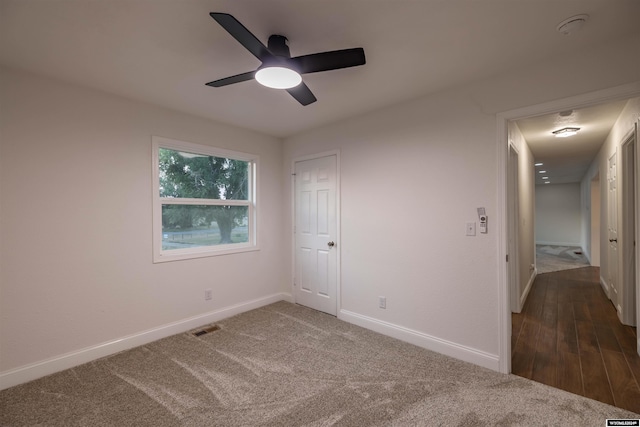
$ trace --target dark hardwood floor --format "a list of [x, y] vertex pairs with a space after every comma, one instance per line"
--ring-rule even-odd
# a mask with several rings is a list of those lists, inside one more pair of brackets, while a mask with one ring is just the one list
[[606, 296], [599, 283], [599, 267], [587, 267], [551, 273], [540, 274], [536, 277], [521, 314], [512, 314], [512, 373], [526, 378], [635, 412], [640, 414], [640, 357], [637, 353], [636, 328], [622, 325], [618, 319], [615, 308]]

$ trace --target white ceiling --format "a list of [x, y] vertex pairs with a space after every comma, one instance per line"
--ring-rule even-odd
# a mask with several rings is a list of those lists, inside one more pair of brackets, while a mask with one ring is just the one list
[[[273, 135], [283, 137], [457, 85], [503, 73], [508, 70], [639, 32], [640, 1], [634, 0], [292, 0], [108, 0], [0, 0], [0, 64], [50, 76], [108, 92]], [[279, 33], [288, 37], [292, 56], [353, 47], [364, 47], [368, 64], [359, 67], [305, 75], [304, 80], [319, 100], [304, 108], [284, 92], [265, 88], [253, 81], [220, 88], [206, 87], [205, 82], [258, 68], [259, 62], [209, 16], [210, 11], [231, 13], [265, 43], [270, 34]], [[577, 13], [587, 13], [592, 17], [580, 32], [565, 37], [554, 30], [559, 22]]]
[[[305, 1], [267, 0], [218, 1], [208, 0], [0, 0], [0, 64], [37, 73], [264, 133], [282, 137], [475, 80], [482, 79], [565, 53], [639, 32], [640, 0], [309, 0]], [[206, 87], [205, 82], [255, 69], [260, 63], [208, 15], [211, 11], [231, 13], [266, 44], [268, 36], [275, 33], [288, 36], [292, 56], [363, 46], [368, 61], [365, 66], [307, 75], [303, 78], [319, 100], [305, 108], [284, 92], [265, 88], [253, 81], [221, 88]], [[579, 182], [625, 104], [620, 102], [578, 110], [567, 118], [554, 114], [517, 121], [537, 161], [541, 161], [552, 183]], [[559, 22], [581, 12], [591, 16], [584, 29], [567, 37], [554, 30]], [[578, 136], [565, 139], [552, 138], [551, 131], [570, 124], [582, 128]], [[541, 174], [536, 174], [536, 183], [542, 183]]]

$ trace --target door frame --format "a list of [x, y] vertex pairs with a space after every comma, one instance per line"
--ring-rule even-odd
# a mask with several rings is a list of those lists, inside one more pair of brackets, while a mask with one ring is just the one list
[[600, 267], [601, 263], [601, 253], [600, 249], [601, 239], [600, 223], [601, 213], [601, 198], [600, 175], [599, 169], [591, 179], [589, 184], [590, 202], [590, 225], [589, 258], [590, 265]]
[[[509, 214], [507, 192], [507, 185], [508, 133], [508, 122], [538, 115], [549, 114], [564, 110], [581, 108], [640, 96], [640, 81], [632, 83], [561, 99], [502, 112], [496, 115], [497, 130], [496, 145], [498, 165], [497, 172], [497, 215], [496, 229], [498, 244], [497, 269], [498, 275], [498, 301], [499, 311], [498, 315], [499, 365], [499, 371], [503, 373], [511, 373], [511, 301], [508, 265], [506, 261], [508, 250], [508, 226], [507, 219]], [[636, 217], [636, 231], [639, 224]], [[640, 351], [640, 338], [638, 346]]]
[[[619, 215], [620, 223], [618, 238], [620, 242], [619, 249], [619, 273], [618, 282], [622, 284], [623, 299], [622, 304], [622, 323], [633, 326], [637, 324], [637, 312], [638, 307], [636, 302], [638, 290], [636, 286], [638, 282], [637, 275], [637, 254], [634, 250], [634, 242], [636, 241], [637, 227], [633, 227], [637, 222], [638, 215], [636, 214], [637, 204], [636, 196], [637, 192], [637, 169], [636, 161], [637, 143], [635, 124], [633, 129], [623, 138], [620, 146], [619, 187], [621, 202], [621, 211]], [[632, 265], [626, 265], [624, 260], [628, 259], [630, 253], [634, 253]], [[628, 238], [630, 229], [634, 229], [633, 238]], [[626, 286], [632, 282], [633, 286]], [[629, 202], [633, 198], [633, 203]]]
[[507, 167], [508, 171], [507, 182], [508, 202], [510, 203], [513, 215], [507, 216], [507, 221], [509, 233], [508, 249], [509, 259], [507, 264], [509, 272], [510, 289], [511, 293], [510, 297], [511, 311], [515, 313], [520, 313], [522, 309], [520, 302], [520, 273], [519, 262], [520, 258], [519, 241], [519, 161], [519, 152], [515, 144], [509, 143], [509, 150]]
[[341, 305], [341, 201], [341, 180], [340, 173], [341, 169], [340, 156], [340, 149], [335, 149], [307, 155], [300, 156], [292, 158], [290, 167], [291, 199], [291, 255], [290, 290], [293, 302], [296, 302], [296, 294], [294, 286], [295, 279], [296, 259], [296, 236], [295, 232], [296, 220], [296, 195], [295, 172], [295, 166], [297, 162], [312, 160], [332, 156], [336, 156], [336, 188], [335, 192], [336, 220], [336, 244], [333, 248], [336, 252], [336, 315], [340, 319]]
[[[636, 277], [636, 326], [640, 326], [640, 251], [637, 242], [640, 242], [640, 116], [635, 123], [635, 157], [634, 161], [635, 181], [635, 236], [636, 246], [635, 255]], [[637, 338], [637, 352], [640, 356], [640, 337]]]
[[[607, 296], [616, 309], [616, 314], [621, 322], [623, 310], [620, 300], [624, 301], [623, 288], [621, 293], [620, 284], [621, 279], [620, 268], [622, 259], [621, 252], [621, 246], [618, 242], [621, 227], [619, 203], [623, 194], [619, 194], [620, 183], [618, 157], [618, 147], [614, 146], [614, 151], [607, 159], [607, 180], [606, 184], [607, 194], [607, 208], [606, 239], [610, 242], [607, 246], [607, 256], [608, 276], [600, 283], [604, 289]], [[612, 249], [612, 221], [614, 221], [615, 229], [615, 252]], [[612, 191], [612, 175], [615, 177], [614, 181], [614, 191]], [[612, 252], [616, 254], [615, 262], [612, 262]], [[613, 166], [614, 173], [612, 174], [612, 160], [614, 167]], [[616, 274], [613, 278], [611, 274]]]

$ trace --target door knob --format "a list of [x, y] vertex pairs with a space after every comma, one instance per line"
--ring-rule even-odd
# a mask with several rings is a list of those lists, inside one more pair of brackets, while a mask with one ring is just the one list
[[328, 247], [332, 248], [333, 246], [334, 248], [335, 244], [333, 241], [331, 241], [327, 243], [328, 245]]

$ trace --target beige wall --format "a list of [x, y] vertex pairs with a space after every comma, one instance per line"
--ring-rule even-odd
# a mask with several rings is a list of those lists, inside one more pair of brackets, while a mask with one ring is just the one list
[[[5, 69], [0, 76], [0, 98], [2, 102], [0, 183], [1, 187], [0, 258], [1, 271], [0, 372], [8, 371], [201, 316], [226, 308], [275, 295], [280, 300], [285, 290], [284, 259], [279, 246], [284, 234], [282, 216], [283, 197], [281, 184], [282, 156], [281, 140], [90, 90]], [[152, 264], [151, 191], [151, 135], [155, 135], [259, 154], [259, 236], [261, 251], [157, 264]], [[213, 289], [213, 301], [204, 301], [204, 289]]]
[[[390, 334], [399, 334], [415, 343], [498, 370], [500, 338], [499, 272], [504, 260], [498, 260], [498, 166], [496, 113], [636, 81], [640, 56], [627, 57], [640, 41], [637, 37], [605, 44], [535, 64], [524, 64], [517, 70], [479, 82], [427, 96], [297, 135], [282, 141], [247, 131], [67, 84], [4, 69], [0, 77], [0, 285], [0, 381], [6, 373], [51, 366], [71, 353], [122, 341], [170, 325], [187, 325], [189, 321], [225, 309], [246, 308], [274, 297], [286, 298], [292, 287], [290, 168], [294, 157], [339, 148], [341, 155], [341, 300], [341, 317]], [[161, 264], [151, 264], [151, 134], [260, 154], [260, 252]], [[477, 220], [476, 207], [487, 207], [489, 234], [465, 237], [465, 222]], [[377, 309], [377, 295], [387, 295], [387, 310]], [[204, 288], [213, 288], [213, 302], [203, 301]], [[611, 62], [628, 65], [610, 68]]]
[[580, 183], [567, 183], [565, 184], [546, 184], [536, 186], [535, 212], [536, 218], [535, 226], [536, 244], [542, 244], [553, 245], [582, 246], [581, 207], [581, 199]]
[[535, 174], [534, 159], [530, 149], [516, 123], [509, 122], [509, 140], [518, 152], [518, 219], [518, 253], [519, 257], [518, 264], [518, 282], [516, 288], [518, 296], [518, 313], [520, 311], [535, 277], [535, 271], [533, 267], [535, 263], [535, 250], [534, 227], [536, 219], [535, 212], [536, 195], [535, 188]]
[[[286, 149], [287, 163], [297, 156], [334, 149], [340, 149], [341, 177], [341, 284], [342, 310], [469, 346], [481, 354], [490, 354], [497, 346], [497, 335], [491, 330], [499, 307], [495, 296], [496, 266], [496, 215], [495, 172], [497, 160], [491, 144], [494, 121], [470, 101], [467, 91], [455, 91], [423, 99], [288, 139]], [[489, 233], [469, 237], [465, 235], [465, 222], [478, 220], [476, 207], [485, 207], [489, 218]], [[387, 310], [378, 309], [377, 295], [386, 295]]]
[[[476, 363], [498, 369], [500, 347], [499, 269], [504, 264], [497, 258], [499, 243], [496, 233], [497, 194], [498, 168], [496, 113], [637, 81], [637, 75], [623, 67], [612, 69], [606, 65], [609, 60], [621, 61], [639, 38], [635, 38], [574, 54], [571, 58], [559, 58], [528, 66], [507, 75], [446, 91], [297, 135], [285, 140], [285, 164], [290, 165], [295, 157], [336, 149], [341, 151], [342, 204], [341, 317], [382, 332]], [[477, 219], [476, 207], [485, 206], [489, 217], [489, 235], [465, 236], [465, 223]], [[387, 310], [377, 308], [377, 295], [387, 296]], [[283, 174], [287, 196], [290, 192], [290, 169]], [[287, 213], [287, 225], [292, 223]]]

